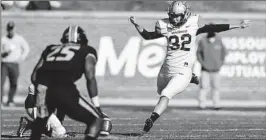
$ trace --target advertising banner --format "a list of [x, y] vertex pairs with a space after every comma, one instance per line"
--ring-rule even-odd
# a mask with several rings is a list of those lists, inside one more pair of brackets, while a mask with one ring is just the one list
[[[20, 70], [20, 88], [25, 90], [30, 82], [30, 75], [34, 66], [38, 60], [42, 51], [47, 45], [60, 43], [60, 39], [64, 29], [69, 25], [74, 24], [80, 25], [86, 32], [91, 46], [95, 47], [98, 53], [98, 60], [96, 73], [99, 86], [99, 90], [103, 96], [116, 98], [121, 97], [126, 97], [130, 98], [135, 97], [151, 98], [156, 97], [156, 81], [157, 75], [164, 60], [167, 41], [163, 38], [149, 41], [142, 39], [131, 23], [127, 20], [131, 13], [127, 15], [123, 14], [123, 17], [115, 16], [101, 17], [103, 16], [75, 16], [75, 14], [68, 16], [67, 15], [60, 17], [54, 16], [21, 16], [9, 14], [2, 16], [2, 35], [5, 34], [5, 26], [8, 21], [13, 20], [16, 25], [16, 29], [19, 34], [23, 35], [30, 45], [31, 50], [29, 56], [25, 61], [21, 63]], [[225, 45], [228, 51], [225, 64], [222, 68], [220, 72], [222, 76], [221, 81], [221, 87], [222, 97], [226, 98], [249, 99], [257, 99], [266, 98], [265, 92], [266, 78], [266, 18], [257, 18], [252, 21], [252, 25], [248, 28], [244, 29], [237, 29], [224, 32], [219, 34], [222, 38]], [[208, 16], [208, 18], [203, 18], [201, 22], [205, 24], [212, 23], [224, 23], [239, 24], [242, 19], [226, 18], [219, 18]], [[153, 31], [156, 20], [160, 19], [159, 17], [145, 18], [142, 13], [140, 17], [136, 16], [137, 22], [149, 31]], [[183, 94], [178, 97], [182, 98], [193, 98], [197, 96], [198, 87], [191, 84]], [[76, 83], [82, 92], [87, 92], [84, 79]], [[200, 75], [200, 66], [196, 63], [194, 70], [196, 74]]]

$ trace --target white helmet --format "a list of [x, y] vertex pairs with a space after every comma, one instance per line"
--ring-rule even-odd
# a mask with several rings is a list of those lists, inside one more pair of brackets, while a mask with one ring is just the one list
[[175, 26], [179, 26], [185, 23], [186, 23], [187, 19], [190, 17], [191, 13], [190, 8], [186, 1], [173, 1], [170, 5], [168, 9], [168, 13], [169, 19], [171, 24]]

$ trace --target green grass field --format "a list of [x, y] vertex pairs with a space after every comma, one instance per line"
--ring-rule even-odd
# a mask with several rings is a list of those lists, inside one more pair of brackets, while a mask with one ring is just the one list
[[[99, 140], [175, 140], [180, 139], [187, 140], [196, 139], [200, 140], [205, 139], [234, 139], [245, 140], [250, 139], [259, 140], [266, 139], [266, 123], [265, 119], [266, 115], [265, 111], [252, 111], [244, 110], [240, 111], [226, 110], [221, 110], [217, 111], [213, 110], [204, 110], [185, 109], [169, 108], [155, 124], [149, 133], [143, 135], [142, 130], [145, 119], [150, 115], [152, 108], [148, 107], [145, 108], [141, 107], [104, 107], [103, 110], [111, 117], [113, 125], [111, 133], [108, 137], [100, 137]], [[24, 137], [20, 138], [16, 137], [16, 131], [19, 125], [18, 121], [20, 116], [26, 116], [23, 110], [2, 110], [2, 133], [1, 135], [3, 140], [16, 140], [29, 139], [30, 131], [26, 132]], [[66, 128], [68, 133], [75, 134], [75, 137], [65, 138], [65, 140], [71, 139], [72, 140], [82, 140], [85, 125], [74, 121], [68, 118], [65, 118], [64, 125]], [[58, 140], [56, 139], [43, 137], [42, 140]]]

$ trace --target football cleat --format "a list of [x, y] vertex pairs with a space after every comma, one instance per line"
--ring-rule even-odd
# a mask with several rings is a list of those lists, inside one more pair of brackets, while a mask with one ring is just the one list
[[101, 136], [108, 136], [110, 134], [112, 127], [111, 119], [105, 114], [103, 112], [103, 119], [104, 123], [103, 121], [103, 127], [100, 133]]
[[14, 102], [9, 102], [5, 105], [8, 107], [15, 107], [16, 106]]
[[201, 109], [205, 109], [207, 107], [205, 102], [200, 102], [199, 105], [200, 110]]
[[148, 132], [149, 132], [153, 125], [153, 121], [149, 118], [145, 121], [145, 124], [143, 130], [143, 131]]
[[193, 83], [197, 85], [199, 84], [199, 78], [193, 73], [192, 72], [192, 77], [190, 83]]
[[30, 127], [30, 126], [32, 122], [29, 120], [27, 120], [29, 119], [25, 117], [21, 117], [20, 119], [20, 123], [19, 121], [20, 125], [17, 131], [17, 135], [18, 137], [22, 137], [25, 131], [26, 131], [31, 128]]
[[91, 136], [87, 135], [86, 135], [84, 139], [85, 140], [96, 140], [98, 139]]

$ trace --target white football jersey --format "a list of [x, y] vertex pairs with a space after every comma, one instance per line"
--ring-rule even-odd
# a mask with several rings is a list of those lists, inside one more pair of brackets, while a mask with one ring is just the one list
[[179, 71], [176, 69], [187, 67], [191, 69], [196, 59], [196, 53], [197, 49], [196, 40], [196, 33], [199, 27], [198, 23], [199, 17], [199, 15], [191, 15], [185, 24], [179, 27], [175, 27], [171, 25], [169, 20], [168, 18], [159, 20], [156, 23], [156, 28], [161, 34], [167, 38], [167, 52], [166, 57], [164, 63], [162, 67], [169, 73], [175, 73]]

